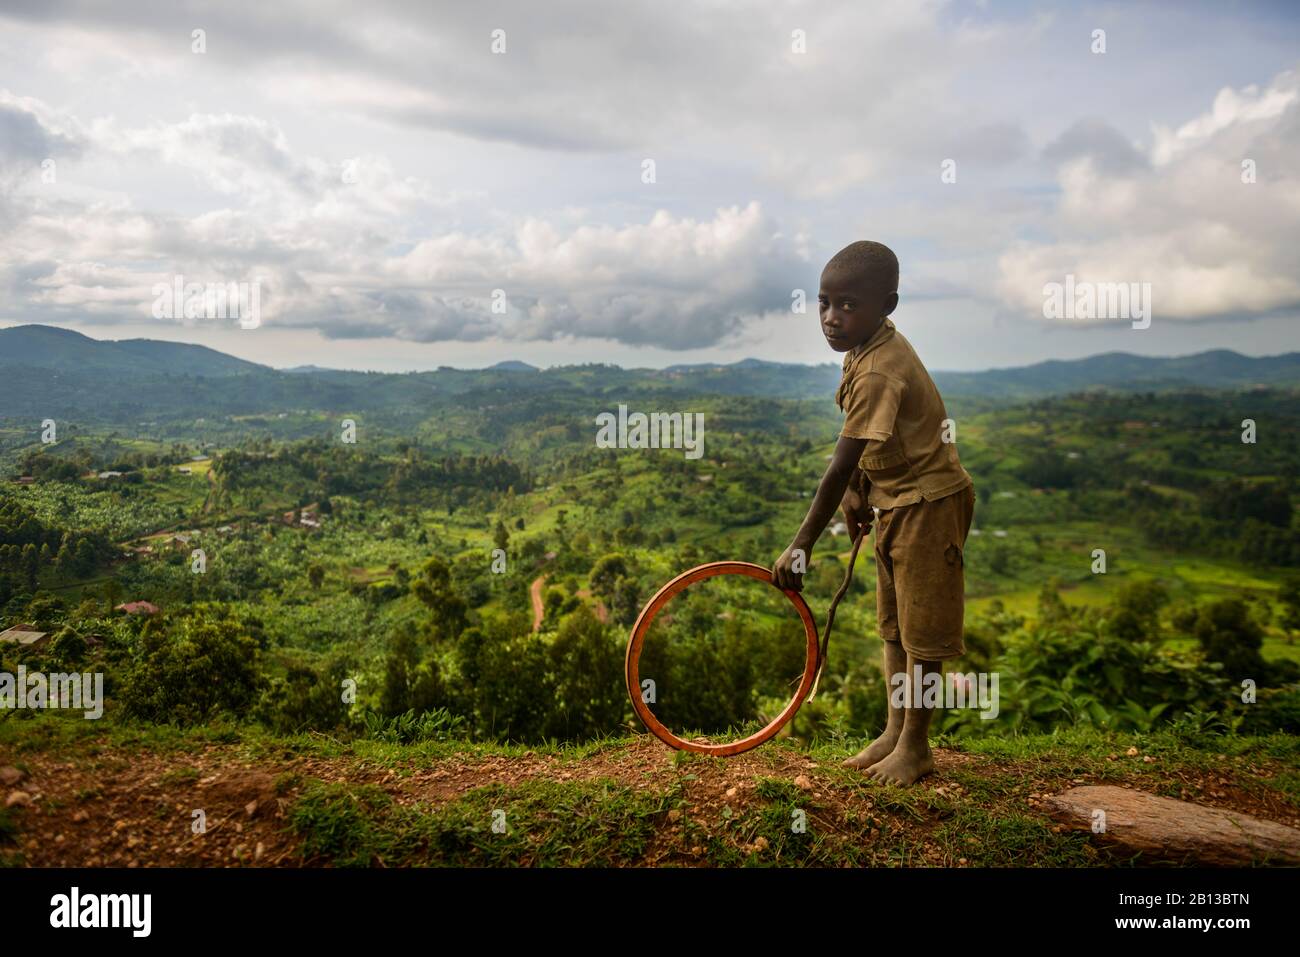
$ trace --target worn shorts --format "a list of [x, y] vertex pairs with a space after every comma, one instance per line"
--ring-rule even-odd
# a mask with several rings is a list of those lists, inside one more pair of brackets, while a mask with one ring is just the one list
[[975, 493], [971, 485], [954, 493], [936, 500], [881, 510], [875, 520], [875, 557], [877, 572], [877, 608], [879, 633], [883, 640], [900, 641], [906, 653], [919, 659], [937, 661], [964, 655], [964, 547], [973, 516]]

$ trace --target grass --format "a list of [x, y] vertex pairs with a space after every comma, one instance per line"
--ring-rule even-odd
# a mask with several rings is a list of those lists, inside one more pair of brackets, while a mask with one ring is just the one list
[[[229, 761], [268, 770], [282, 799], [300, 863], [336, 866], [816, 866], [1106, 866], [1128, 862], [1081, 832], [1057, 826], [1031, 795], [1060, 792], [1076, 783], [1128, 785], [1171, 797], [1197, 800], [1219, 775], [1227, 775], [1249, 806], [1300, 809], [1300, 738], [1286, 734], [1252, 737], [1167, 729], [1149, 733], [1105, 732], [1079, 726], [1045, 734], [998, 737], [937, 737], [934, 744], [950, 752], [940, 777], [907, 790], [874, 784], [838, 762], [858, 747], [857, 740], [818, 740], [806, 748], [778, 740], [750, 753], [738, 780], [735, 761], [687, 752], [668, 752], [656, 775], [620, 770], [620, 754], [646, 737], [613, 736], [581, 743], [504, 744], [455, 740], [405, 745], [319, 734], [277, 736], [253, 726], [223, 725], [192, 729], [66, 720], [44, 714], [35, 720], [0, 720], [0, 751], [28, 763], [52, 756], [129, 776], [134, 752], [196, 753], [213, 745], [229, 748]], [[443, 766], [484, 775], [482, 760], [554, 756], [553, 771], [603, 762], [592, 778], [566, 781], [550, 771], [514, 774], [452, 796], [420, 790], [419, 771]], [[162, 775], [163, 785], [193, 785], [200, 773], [183, 760]], [[0, 817], [0, 862], [14, 838], [15, 817]], [[797, 787], [793, 770], [814, 762], [811, 788]], [[95, 787], [69, 796], [74, 803], [97, 798]], [[1154, 761], [1127, 755], [1131, 747]], [[722, 793], [737, 782], [740, 795]], [[386, 788], [375, 783], [387, 769]]]
[[673, 795], [648, 793], [606, 781], [575, 783], [532, 780], [515, 787], [492, 785], [476, 789], [461, 799], [438, 807], [397, 805], [385, 792], [370, 786], [357, 787], [312, 781], [290, 812], [290, 828], [303, 840], [299, 851], [306, 862], [320, 857], [334, 866], [409, 865], [492, 866], [613, 866], [635, 862], [654, 840], [656, 820], [674, 803]]

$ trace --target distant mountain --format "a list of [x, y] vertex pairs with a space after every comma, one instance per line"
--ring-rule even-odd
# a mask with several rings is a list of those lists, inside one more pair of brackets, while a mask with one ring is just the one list
[[[0, 419], [29, 422], [50, 416], [109, 423], [184, 419], [223, 420], [234, 430], [239, 417], [278, 416], [295, 410], [337, 413], [383, 412], [386, 421], [414, 426], [438, 409], [440, 414], [509, 416], [503, 410], [517, 402], [561, 403], [583, 396], [607, 409], [620, 402], [665, 403], [674, 408], [697, 397], [725, 396], [831, 402], [841, 374], [840, 364], [802, 365], [747, 359], [728, 364], [700, 363], [657, 369], [624, 369], [614, 365], [589, 363], [540, 369], [513, 359], [483, 370], [442, 367], [435, 371], [400, 374], [300, 367], [283, 371], [239, 359], [196, 345], [139, 339], [119, 341], [97, 340], [63, 328], [29, 325], [0, 330], [0, 380], [6, 387], [0, 402]], [[1098, 389], [1133, 392], [1197, 389], [1300, 388], [1300, 352], [1258, 359], [1221, 349], [1183, 357], [1155, 358], [1119, 353], [980, 372], [934, 372], [934, 377], [947, 401], [985, 405]]]
[[98, 340], [68, 329], [41, 325], [24, 325], [0, 330], [0, 366], [21, 365], [60, 371], [114, 373], [133, 375], [148, 371], [161, 374], [179, 375], [226, 376], [264, 370], [268, 367], [240, 359], [200, 345], [146, 339]]
[[1257, 386], [1300, 386], [1300, 352], [1257, 358], [1244, 356], [1229, 350], [1214, 350], [1182, 357], [1148, 357], [1116, 352], [1102, 354], [1078, 360], [1051, 360], [1024, 367], [995, 369], [972, 373], [956, 372], [936, 372], [933, 378], [943, 394], [1006, 398], [1011, 399], [1098, 389], [1125, 391], [1166, 391], [1172, 389], [1239, 389]]

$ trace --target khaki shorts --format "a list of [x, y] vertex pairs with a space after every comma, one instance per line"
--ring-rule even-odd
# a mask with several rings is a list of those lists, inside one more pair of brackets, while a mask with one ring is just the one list
[[942, 498], [880, 511], [875, 521], [875, 546], [878, 628], [882, 639], [900, 641], [907, 654], [922, 660], [939, 661], [964, 655], [964, 546], [973, 516], [975, 497], [973, 485]]

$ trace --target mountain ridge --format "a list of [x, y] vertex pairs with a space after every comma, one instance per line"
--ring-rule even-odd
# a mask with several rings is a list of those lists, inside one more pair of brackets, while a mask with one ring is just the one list
[[[38, 323], [0, 329], [0, 367], [22, 367], [24, 381], [40, 380], [39, 369], [73, 379], [114, 374], [136, 378], [190, 376], [217, 378], [248, 375], [272, 384], [286, 379], [339, 383], [389, 377], [422, 381], [469, 380], [501, 387], [523, 387], [525, 382], [545, 383], [581, 375], [609, 375], [612, 382], [640, 381], [721, 394], [800, 398], [812, 398], [833, 392], [841, 371], [837, 362], [812, 365], [746, 358], [730, 363], [689, 363], [657, 369], [581, 364], [540, 368], [512, 358], [482, 369], [458, 369], [441, 365], [438, 370], [413, 373], [366, 372], [305, 366], [280, 369], [237, 358], [202, 345], [138, 338], [119, 340], [96, 339], [73, 330]], [[1228, 349], [1216, 349], [1182, 356], [1150, 357], [1114, 351], [1077, 359], [1051, 359], [1031, 364], [968, 372], [935, 370], [932, 377], [945, 396], [1019, 399], [1095, 389], [1146, 391], [1179, 388], [1241, 389], [1262, 386], [1300, 386], [1300, 351], [1253, 358]], [[521, 380], [519, 372], [531, 373]]]

